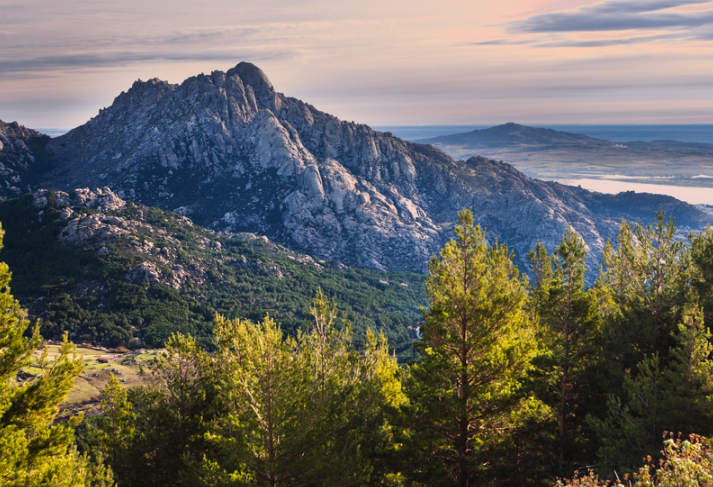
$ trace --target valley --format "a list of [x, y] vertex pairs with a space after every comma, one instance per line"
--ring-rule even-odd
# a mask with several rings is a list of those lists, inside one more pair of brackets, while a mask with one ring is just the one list
[[[109, 349], [83, 344], [76, 347], [76, 357], [80, 359], [83, 365], [82, 371], [77, 377], [66, 399], [60, 406], [60, 418], [65, 418], [80, 412], [90, 416], [95, 415], [100, 411], [100, 403], [102, 391], [109, 381], [113, 374], [123, 386], [130, 388], [150, 384], [150, 367], [155, 359], [164, 350], [156, 349], [151, 350], [141, 349], [130, 351], [124, 348], [118, 349]], [[60, 352], [60, 345], [53, 343], [48, 343], [33, 354], [32, 364], [22, 368], [20, 375], [23, 381], [32, 381], [44, 372], [41, 366], [42, 355], [46, 352], [45, 360], [50, 364], [56, 359]]]

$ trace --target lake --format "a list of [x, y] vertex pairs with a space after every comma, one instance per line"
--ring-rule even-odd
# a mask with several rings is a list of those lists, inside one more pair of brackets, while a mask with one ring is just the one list
[[692, 204], [700, 204], [713, 205], [713, 188], [688, 187], [671, 185], [638, 183], [629, 181], [619, 181], [604, 179], [578, 178], [580, 179], [561, 179], [556, 182], [572, 186], [580, 186], [585, 189], [605, 193], [615, 194], [627, 191], [634, 191], [640, 193], [648, 193], [669, 195]]

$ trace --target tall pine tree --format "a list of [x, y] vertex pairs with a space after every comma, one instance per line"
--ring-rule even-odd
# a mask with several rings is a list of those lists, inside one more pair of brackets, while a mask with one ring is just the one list
[[499, 245], [489, 247], [479, 226], [474, 226], [472, 211], [459, 211], [455, 239], [446, 244], [438, 257], [430, 261], [427, 288], [430, 298], [430, 307], [425, 313], [423, 336], [419, 346], [423, 359], [411, 368], [410, 396], [416, 417], [414, 439], [417, 445], [420, 467], [415, 473], [416, 479], [431, 485], [451, 485], [468, 486], [482, 483], [492, 457], [488, 457], [488, 450], [501, 434], [511, 427], [511, 412], [516, 404], [520, 377], [528, 367], [534, 341], [527, 314], [523, 308], [526, 297], [525, 289], [506, 247]]
[[546, 386], [540, 392], [542, 399], [554, 409], [557, 417], [559, 442], [558, 451], [559, 473], [564, 474], [581, 444], [584, 414], [580, 411], [585, 404], [580, 399], [589, 387], [585, 379], [588, 365], [593, 359], [595, 337], [600, 319], [596, 298], [593, 292], [585, 288], [585, 265], [586, 253], [585, 244], [570, 226], [563, 235], [563, 239], [551, 257], [547, 256], [543, 246], [538, 243], [537, 252], [531, 252], [529, 256], [536, 279], [536, 285], [530, 294], [543, 350], [537, 359], [539, 384]]

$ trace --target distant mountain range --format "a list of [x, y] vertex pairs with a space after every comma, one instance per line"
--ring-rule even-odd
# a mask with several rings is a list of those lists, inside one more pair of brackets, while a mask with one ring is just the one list
[[709, 156], [713, 155], [713, 144], [694, 142], [684, 142], [669, 140], [660, 140], [647, 142], [637, 141], [614, 142], [584, 135], [545, 128], [531, 127], [510, 122], [505, 124], [488, 128], [418, 140], [417, 142], [436, 145], [452, 145], [493, 148], [517, 147], [523, 149], [538, 149], [575, 148], [581, 150], [589, 149], [594, 150], [617, 148], [628, 148], [636, 151], [669, 150], [684, 150], [689, 155], [698, 155]]
[[[1, 125], [2, 196], [13, 197], [30, 190], [53, 187], [67, 191], [82, 187], [108, 187], [122, 198], [171, 210], [215, 231], [258, 233], [290, 248], [326, 260], [371, 269], [425, 271], [427, 261], [451, 235], [457, 210], [472, 207], [477, 221], [487, 227], [489, 239], [507, 243], [515, 251], [518, 264], [525, 267], [527, 251], [540, 239], [551, 249], [569, 224], [585, 239], [591, 252], [589, 266], [596, 269], [605, 241], [614, 237], [621, 219], [650, 221], [660, 204], [685, 229], [699, 229], [711, 221], [711, 216], [673, 198], [631, 193], [607, 195], [529, 178], [508, 164], [480, 157], [457, 161], [431, 145], [406, 142], [390, 134], [373, 131], [365, 125], [344, 122], [304, 102], [276, 92], [266, 75], [253, 64], [243, 63], [228, 71], [193, 77], [176, 86], [160, 80], [138, 81], [89, 122], [54, 140], [15, 125]], [[476, 137], [483, 144], [607, 144], [600, 139], [509, 124], [461, 136]]]

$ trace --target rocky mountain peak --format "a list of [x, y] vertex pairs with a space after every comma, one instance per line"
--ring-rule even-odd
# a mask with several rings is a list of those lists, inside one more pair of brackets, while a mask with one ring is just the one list
[[[68, 190], [77, 187], [110, 187], [119, 197], [175, 211], [217, 231], [260, 233], [295, 250], [324, 259], [377, 269], [424, 271], [429, 259], [450, 236], [457, 211], [472, 206], [477, 221], [487, 227], [489, 238], [508, 243], [525, 266], [527, 251], [539, 240], [554, 243], [570, 223], [591, 246], [594, 266], [606, 239], [613, 237], [622, 217], [650, 219], [659, 205], [625, 203], [615, 216], [605, 211], [602, 198], [582, 190], [532, 180], [505, 163], [485, 159], [459, 163], [430, 145], [416, 144], [372, 130], [368, 126], [342, 121], [308, 104], [275, 91], [267, 76], [253, 64], [241, 63], [228, 71], [195, 76], [176, 86], [157, 79], [138, 83], [86, 124], [50, 142], [53, 170], [45, 176], [45, 186]], [[694, 225], [703, 221], [696, 209], [680, 206]]]
[[227, 71], [226, 76], [229, 77], [236, 74], [242, 81], [246, 85], [251, 87], [258, 98], [267, 98], [275, 95], [275, 91], [273, 85], [263, 71], [252, 63], [246, 62], [240, 62], [239, 64]]

